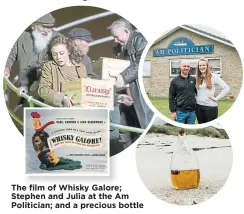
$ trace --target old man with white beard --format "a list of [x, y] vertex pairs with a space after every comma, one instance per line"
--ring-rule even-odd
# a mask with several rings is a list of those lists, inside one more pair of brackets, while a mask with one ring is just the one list
[[18, 76], [19, 86], [19, 90], [25, 93], [28, 93], [29, 88], [32, 83], [38, 80], [40, 68], [44, 61], [46, 61], [48, 57], [48, 45], [52, 38], [58, 34], [57, 32], [53, 31], [52, 27], [54, 26], [55, 20], [52, 15], [48, 13], [37, 20], [26, 30], [22, 33], [12, 48], [7, 61], [4, 72], [5, 76], [9, 76], [12, 66], [17, 61], [19, 69]]

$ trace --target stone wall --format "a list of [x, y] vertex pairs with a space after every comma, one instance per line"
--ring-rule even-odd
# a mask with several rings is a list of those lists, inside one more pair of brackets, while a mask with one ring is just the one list
[[[216, 58], [221, 58], [221, 67], [222, 77], [226, 83], [230, 86], [231, 89], [229, 93], [226, 97], [227, 99], [231, 96], [237, 97], [239, 93], [242, 84], [243, 72], [240, 58], [238, 53], [236, 49], [232, 47], [216, 41], [197, 34], [180, 28], [161, 41], [151, 47], [145, 59], [151, 61], [151, 77], [147, 78], [143, 78], [144, 86], [146, 91], [149, 96], [154, 97], [168, 97], [168, 92], [169, 86], [172, 79], [170, 76], [170, 60], [182, 58], [199, 58], [203, 57]], [[170, 42], [175, 39], [182, 36], [187, 37], [193, 41], [195, 45], [199, 45], [214, 44], [214, 54], [190, 55], [171, 56], [159, 57], [152, 57], [153, 49], [163, 48], [167, 48]]]

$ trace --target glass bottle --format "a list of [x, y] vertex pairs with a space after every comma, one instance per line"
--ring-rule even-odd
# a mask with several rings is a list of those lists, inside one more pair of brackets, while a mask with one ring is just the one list
[[171, 181], [175, 189], [185, 189], [198, 188], [200, 181], [200, 172], [197, 158], [195, 154], [191, 148], [189, 148], [186, 142], [186, 135], [183, 128], [181, 130], [178, 135], [178, 141], [177, 148], [175, 152], [173, 152], [171, 160]]

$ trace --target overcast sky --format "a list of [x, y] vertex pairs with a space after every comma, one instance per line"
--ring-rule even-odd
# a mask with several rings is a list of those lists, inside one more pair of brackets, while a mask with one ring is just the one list
[[222, 33], [217, 30], [205, 25], [194, 24], [190, 24], [192, 25], [188, 25], [198, 29], [209, 33], [217, 36], [228, 40], [229, 39], [225, 37]]

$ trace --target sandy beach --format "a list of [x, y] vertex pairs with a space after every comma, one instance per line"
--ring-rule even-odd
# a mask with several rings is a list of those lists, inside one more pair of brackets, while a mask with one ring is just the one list
[[175, 151], [175, 147], [178, 140], [178, 136], [171, 136], [160, 134], [155, 134], [151, 133], [146, 135], [138, 144], [137, 148], [136, 157], [138, 172], [143, 182], [150, 192], [163, 201], [170, 203], [182, 205], [188, 205], [197, 204], [207, 200], [217, 193], [224, 185], [230, 173], [232, 164], [232, 149], [229, 139], [222, 139], [189, 135], [187, 135], [187, 144], [194, 150], [198, 160], [200, 171], [200, 184], [197, 189], [183, 190], [174, 190], [170, 178], [170, 167], [172, 152]]

